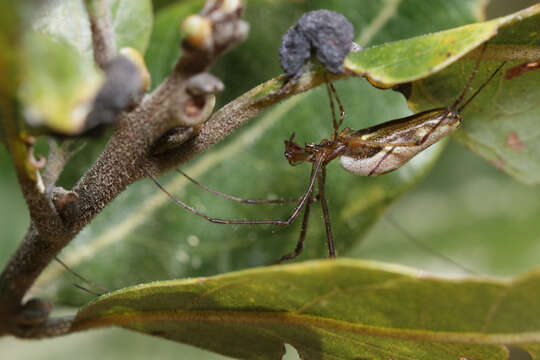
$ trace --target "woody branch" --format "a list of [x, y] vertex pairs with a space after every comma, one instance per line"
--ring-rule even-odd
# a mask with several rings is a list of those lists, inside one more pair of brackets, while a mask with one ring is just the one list
[[[207, 72], [214, 60], [225, 51], [247, 37], [248, 25], [242, 19], [243, 7], [240, 1], [208, 0], [199, 15], [193, 15], [184, 23], [186, 38], [182, 44], [182, 54], [170, 76], [153, 92], [140, 98], [127, 110], [118, 114], [115, 130], [102, 154], [71, 191], [53, 186], [69, 154], [64, 148], [52, 148], [49, 165], [44, 172], [48, 183], [44, 191], [38, 191], [37, 185], [19, 175], [20, 182], [31, 213], [31, 224], [23, 241], [0, 275], [0, 335], [9, 334], [20, 337], [35, 338], [60, 335], [69, 332], [71, 319], [49, 319], [50, 305], [38, 299], [33, 299], [23, 302], [24, 296], [48, 263], [110, 202], [130, 184], [144, 176], [143, 168], [157, 174], [165, 171], [172, 165], [162, 166], [162, 158], [168, 153], [183, 152], [181, 144], [199, 133], [214, 104], [213, 94], [223, 88], [222, 83]], [[103, 68], [116, 56], [115, 41], [111, 38], [110, 15], [98, 19], [99, 12], [93, 12], [86, 1], [90, 16], [96, 62]], [[180, 163], [183, 157], [174, 157]], [[232, 131], [225, 129], [222, 135]]]

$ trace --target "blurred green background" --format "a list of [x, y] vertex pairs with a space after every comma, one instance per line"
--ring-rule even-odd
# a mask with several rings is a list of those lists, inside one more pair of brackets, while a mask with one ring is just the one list
[[[419, 242], [480, 274], [511, 276], [538, 266], [540, 251], [540, 202], [540, 188], [520, 184], [451, 140], [428, 175], [404, 196], [391, 206], [388, 212], [370, 229], [363, 241], [353, 243], [345, 255], [403, 264], [450, 275], [464, 274], [460, 268], [408, 240], [406, 233], [391, 223], [398, 223]], [[89, 332], [45, 341], [24, 341], [8, 338], [0, 338], [0, 352], [3, 358], [33, 359], [104, 358], [157, 359], [172, 358], [195, 359], [224, 359], [224, 357], [194, 348], [117, 329], [109, 329]], [[24, 202], [18, 189], [13, 167], [3, 148], [0, 152], [0, 247], [0, 264], [4, 264], [15, 249], [28, 224], [28, 215]], [[217, 64], [216, 72], [231, 89], [220, 99], [222, 103], [266, 79], [267, 75], [246, 79], [225, 72], [223, 64]], [[62, 178], [62, 183], [69, 187], [99, 153], [102, 145], [94, 144], [76, 158]], [[192, 257], [191, 268], [170, 274], [171, 267], [163, 265], [163, 269], [154, 269], [161, 264], [149, 259], [145, 269], [152, 268], [147, 277], [140, 275], [140, 281], [153, 280], [155, 272], [164, 277], [209, 275], [218, 271], [205, 268], [198, 273]], [[155, 238], [155, 244], [143, 240], [169, 223], [152, 219], [144, 228], [132, 251], [136, 253], [160, 252], [161, 238]], [[112, 274], [89, 265], [77, 269], [94, 280], [107, 278], [108, 286], [119, 286], [128, 284], [135, 279], [125, 280], [129, 275], [121, 272]], [[513, 12], [537, 2], [495, 0], [487, 7], [487, 19]], [[66, 277], [60, 287], [59, 298], [67, 304], [72, 300], [70, 278]], [[380, 94], [384, 101], [397, 105], [401, 111], [406, 111], [403, 99], [397, 94], [385, 92]], [[186, 247], [179, 250], [176, 258], [180, 264], [193, 245], [199, 238], [188, 237]], [[220, 228], [214, 231], [223, 232], [224, 241], [232, 241], [232, 235], [238, 235], [237, 241], [244, 239], [234, 227], [232, 231]], [[256, 172], [258, 176], [264, 176], [265, 171], [272, 171], [274, 164], [258, 162]], [[135, 188], [139, 194], [149, 198], [159, 190], [149, 186]], [[224, 177], [211, 186], [223, 184], [218, 189], [226, 192], [228, 177], [226, 168], [219, 170]], [[299, 190], [304, 186], [306, 173], [294, 168], [290, 176], [298, 176]], [[275, 76], [279, 71], [277, 56], [268, 57], [261, 62], [269, 62]], [[153, 1], [155, 13], [168, 4], [182, 1]], [[176, 215], [162, 212], [156, 217], [176, 221]], [[252, 22], [253, 30], [266, 31], [264, 23]], [[82, 238], [93, 238], [94, 229], [81, 233]], [[129, 208], [136, 210], [139, 199], [129, 200]], [[263, 253], [253, 264], [260, 265], [266, 258]], [[71, 247], [83, 246], [84, 240], [78, 239]], [[233, 58], [247, 55], [234, 51], [229, 56]], [[341, 170], [335, 166], [329, 169], [330, 176]], [[275, 49], [268, 49], [268, 53], [275, 54], [279, 43], [275, 42]], [[294, 359], [294, 350], [290, 349], [287, 359]], [[114, 247], [109, 251], [122, 253], [122, 249]], [[281, 157], [281, 142], [275, 151]], [[236, 268], [233, 260], [226, 268]], [[200, 199], [198, 206], [208, 203]], [[286, 167], [285, 161], [281, 160], [280, 166]], [[374, 93], [379, 94], [379, 90], [369, 89]], [[60, 310], [72, 313], [70, 308]], [[323, 105], [320, 111], [327, 111]], [[246, 258], [253, 253], [245, 253]], [[84, 294], [83, 299], [91, 298]]]

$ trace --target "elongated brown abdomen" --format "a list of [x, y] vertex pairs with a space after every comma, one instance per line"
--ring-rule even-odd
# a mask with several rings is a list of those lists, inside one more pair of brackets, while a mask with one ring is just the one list
[[340, 134], [340, 141], [348, 145], [348, 149], [340, 158], [340, 162], [345, 170], [360, 176], [371, 176], [380, 175], [394, 170], [402, 166], [420, 152], [457, 129], [461, 123], [461, 116], [455, 112], [451, 112], [447, 109], [441, 108], [427, 111], [403, 118], [394, 120], [372, 127], [356, 131], [349, 129], [343, 130]]

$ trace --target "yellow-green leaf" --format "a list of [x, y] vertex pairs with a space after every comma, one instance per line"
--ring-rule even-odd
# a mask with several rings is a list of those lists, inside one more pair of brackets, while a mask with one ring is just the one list
[[[92, 37], [88, 15], [83, 0], [72, 0], [68, 1], [58, 0], [50, 0], [42, 4], [32, 20], [32, 29], [39, 32], [43, 32], [68, 43], [75, 47], [88, 59], [92, 59]], [[111, 11], [111, 19], [116, 38], [117, 48], [130, 47], [137, 49], [141, 53], [145, 53], [151, 31], [152, 23], [152, 5], [150, 0], [112, 0], [107, 2]], [[102, 6], [103, 0], [91, 0], [90, 3], [98, 2], [97, 7]]]
[[540, 308], [532, 295], [540, 291], [540, 271], [535, 271], [512, 280], [464, 279], [446, 279], [434, 277], [412, 269], [378, 263], [342, 259], [337, 261], [328, 260], [254, 269], [207, 278], [159, 282], [123, 289], [99, 298], [81, 310], [73, 326], [75, 330], [106, 326], [118, 326], [190, 344], [242, 359], [278, 359], [285, 343], [293, 345], [302, 358], [315, 359], [449, 359], [506, 359], [506, 352], [501, 345], [537, 344], [540, 340]]
[[102, 74], [90, 63], [72, 46], [66, 42], [58, 41], [45, 34], [34, 33], [27, 36], [25, 41], [23, 53], [23, 62], [20, 70], [20, 74], [23, 80], [19, 90], [19, 99], [24, 106], [24, 117], [32, 125], [45, 125], [54, 131], [66, 134], [78, 133], [83, 128], [87, 113], [91, 110], [93, 98], [102, 82]]
[[382, 88], [388, 88], [398, 84], [414, 81], [439, 71], [460, 58], [495, 35], [500, 21], [494, 20], [487, 22], [467, 25], [453, 29], [399, 41], [382, 44], [359, 52], [350, 53], [345, 62], [345, 68], [357, 74], [364, 75], [373, 83]]
[[[19, 98], [24, 107], [24, 117], [32, 126], [44, 126], [56, 132], [66, 134], [76, 134], [82, 130], [86, 116], [91, 108], [94, 96], [102, 81], [102, 73], [95, 67], [92, 49], [92, 37], [88, 15], [82, 0], [72, 1], [64, 1], [52, 0], [38, 6], [29, 21], [31, 25], [26, 34], [24, 48], [22, 52], [22, 65], [20, 70], [21, 86], [19, 90]], [[138, 0], [134, 1], [114, 0], [109, 3], [116, 44], [119, 49], [128, 46], [135, 48], [141, 52], [145, 51], [150, 34], [152, 21], [151, 0]]]

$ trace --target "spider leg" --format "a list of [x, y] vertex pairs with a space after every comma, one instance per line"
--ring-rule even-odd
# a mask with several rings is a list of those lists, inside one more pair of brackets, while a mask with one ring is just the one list
[[[104, 291], [105, 293], [110, 292], [112, 291], [84, 277], [72, 269], [65, 263], [56, 256], [55, 255], [55, 260], [63, 267], [73, 275], [84, 282], [97, 289]], [[82, 286], [77, 284], [73, 284], [74, 286], [78, 288], [86, 291], [92, 294], [99, 296], [103, 295], [103, 293], [98, 293], [83, 287]]]
[[332, 117], [332, 121], [333, 125], [334, 133], [337, 132], [338, 126], [339, 128], [338, 122], [336, 118], [334, 101], [333, 98], [332, 94], [331, 85], [330, 85], [327, 80], [326, 86], [328, 97], [330, 104], [331, 111]]
[[372, 176], [378, 169], [381, 165], [388, 157], [393, 152], [396, 147], [397, 146], [393, 146], [389, 151], [387, 151], [384, 155], [373, 168], [369, 173], [368, 176]]
[[293, 252], [287, 254], [270, 264], [271, 265], [279, 264], [284, 261], [292, 260], [299, 256], [303, 250], [304, 242], [307, 232], [308, 223], [309, 219], [311, 204], [313, 201], [313, 193], [309, 202], [307, 202], [305, 208], [304, 213], [301, 230], [297, 244]]
[[286, 226], [292, 223], [298, 216], [302, 208], [309, 200], [312, 194], [317, 175], [323, 164], [324, 157], [321, 157], [314, 163], [312, 173], [307, 191], [305, 193], [289, 218], [285, 220], [229, 220], [211, 217], [206, 215], [180, 200], [165, 189], [157, 180], [154, 176], [150, 174], [147, 170], [143, 169], [146, 175], [155, 183], [158, 188], [178, 205], [198, 216], [203, 218], [210, 222], [220, 224], [229, 224], [250, 225], [265, 224], [281, 226]]
[[324, 218], [327, 237], [328, 250], [330, 258], [335, 258], [335, 251], [332, 233], [331, 230], [331, 225], [328, 206], [325, 196], [325, 192], [326, 168], [323, 168], [321, 172], [318, 175], [318, 188], [320, 200]]
[[[470, 88], [473, 80], [476, 76], [478, 72], [480, 64], [487, 46], [485, 42], [482, 48], [481, 53], [469, 78], [465, 87], [452, 106], [441, 118], [424, 136], [418, 144], [418, 145], [422, 145], [429, 137], [442, 123], [445, 119], [447, 115], [454, 113], [459, 113], [464, 107], [456, 108], [463, 100], [467, 92]], [[499, 70], [500, 66], [481, 87], [475, 93], [466, 103], [466, 105], [474, 98], [485, 85], [487, 85]]]
[[338, 104], [340, 113], [339, 121], [337, 123], [337, 127], [334, 128], [335, 131], [337, 131], [343, 122], [345, 117], [345, 111], [342, 103], [334, 86], [332, 83], [329, 83], [328, 86], [333, 94]]
[[247, 199], [241, 198], [223, 193], [212, 189], [205, 185], [192, 178], [180, 169], [174, 169], [179, 173], [185, 177], [190, 181], [196, 185], [211, 193], [222, 197], [227, 199], [241, 203], [254, 204], [267, 204], [297, 202], [299, 202], [303, 197], [294, 198], [272, 199]]

